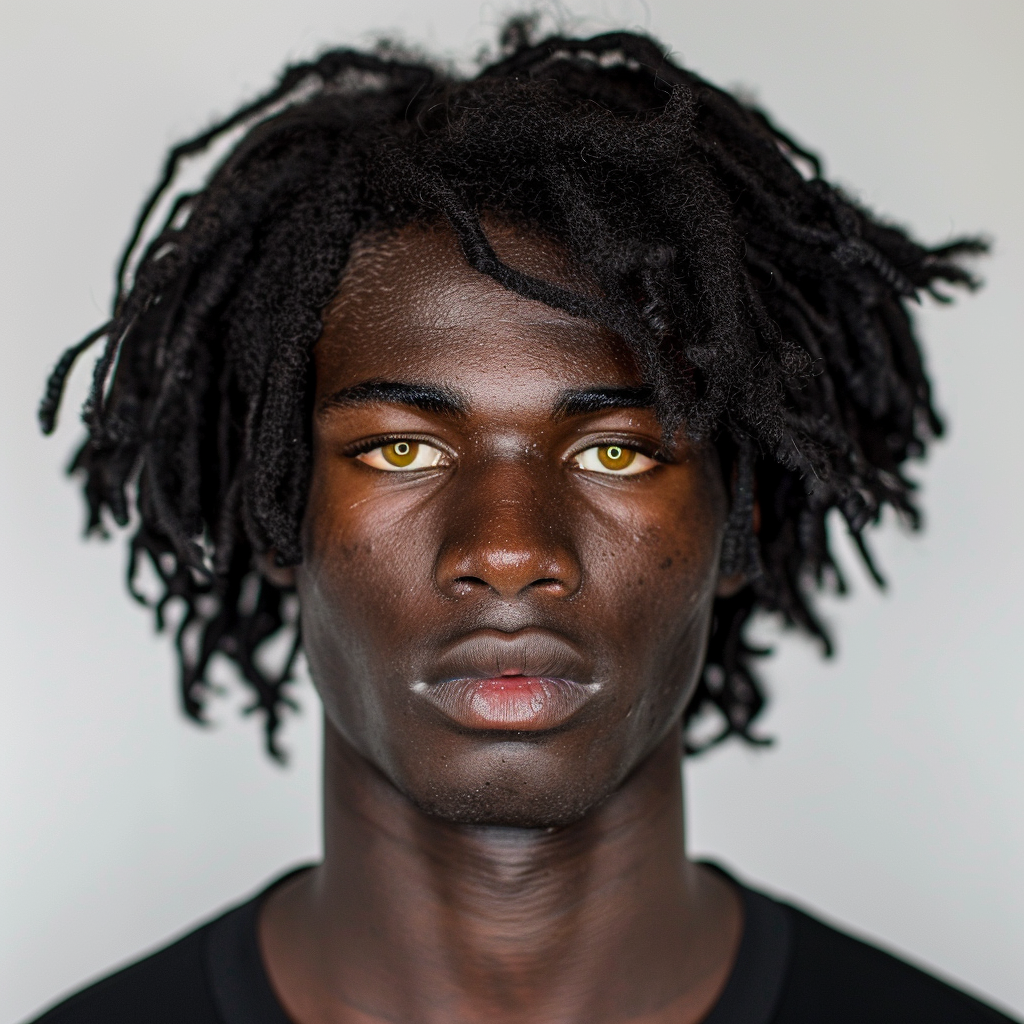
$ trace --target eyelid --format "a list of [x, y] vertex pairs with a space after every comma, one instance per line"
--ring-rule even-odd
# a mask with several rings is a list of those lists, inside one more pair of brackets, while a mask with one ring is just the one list
[[[450, 454], [439, 446], [412, 436], [392, 436], [394, 437], [377, 438], [364, 443], [350, 453], [350, 457], [377, 471], [393, 473], [401, 473], [414, 472], [446, 465], [450, 459]], [[383, 450], [404, 443], [414, 448], [413, 459], [408, 465], [397, 465], [388, 461]]]
[[[577, 468], [585, 472], [617, 477], [634, 476], [649, 472], [660, 464], [658, 460], [646, 454], [635, 444], [610, 440], [589, 445], [575, 452], [571, 457]], [[611, 468], [603, 464], [599, 454], [602, 449], [617, 449], [633, 453], [634, 457], [628, 464], [620, 469]]]

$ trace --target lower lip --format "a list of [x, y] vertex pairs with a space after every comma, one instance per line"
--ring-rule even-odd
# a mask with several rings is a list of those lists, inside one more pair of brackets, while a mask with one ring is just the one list
[[447, 717], [459, 725], [473, 730], [542, 731], [558, 727], [575, 715], [594, 695], [594, 689], [571, 680], [540, 677], [509, 676], [493, 678], [469, 678], [448, 680], [434, 685], [422, 684], [422, 694]]

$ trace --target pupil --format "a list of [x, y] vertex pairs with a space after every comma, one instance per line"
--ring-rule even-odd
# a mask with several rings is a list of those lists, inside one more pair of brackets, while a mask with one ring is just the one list
[[399, 442], [394, 445], [394, 452], [400, 456], [404, 456], [409, 453], [410, 447], [407, 442]]
[[612, 446], [607, 449], [608, 458], [613, 461], [619, 461], [622, 456], [622, 450], [618, 447]]

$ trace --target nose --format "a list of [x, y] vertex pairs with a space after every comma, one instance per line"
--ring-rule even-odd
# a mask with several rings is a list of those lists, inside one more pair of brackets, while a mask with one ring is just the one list
[[490, 592], [507, 601], [530, 592], [561, 598], [570, 597], [578, 591], [582, 577], [581, 566], [569, 533], [567, 512], [551, 495], [552, 487], [546, 487], [524, 467], [493, 465], [456, 489], [445, 538], [435, 568], [437, 585], [447, 597], [465, 597], [477, 592]]

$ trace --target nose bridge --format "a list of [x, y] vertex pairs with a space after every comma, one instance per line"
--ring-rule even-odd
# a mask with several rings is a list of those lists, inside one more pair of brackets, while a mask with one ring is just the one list
[[446, 593], [461, 594], [483, 585], [507, 600], [532, 587], [569, 597], [579, 587], [581, 570], [554, 481], [544, 480], [543, 460], [525, 453], [488, 458], [464, 474], [456, 484], [452, 511], [437, 563], [437, 582]]

